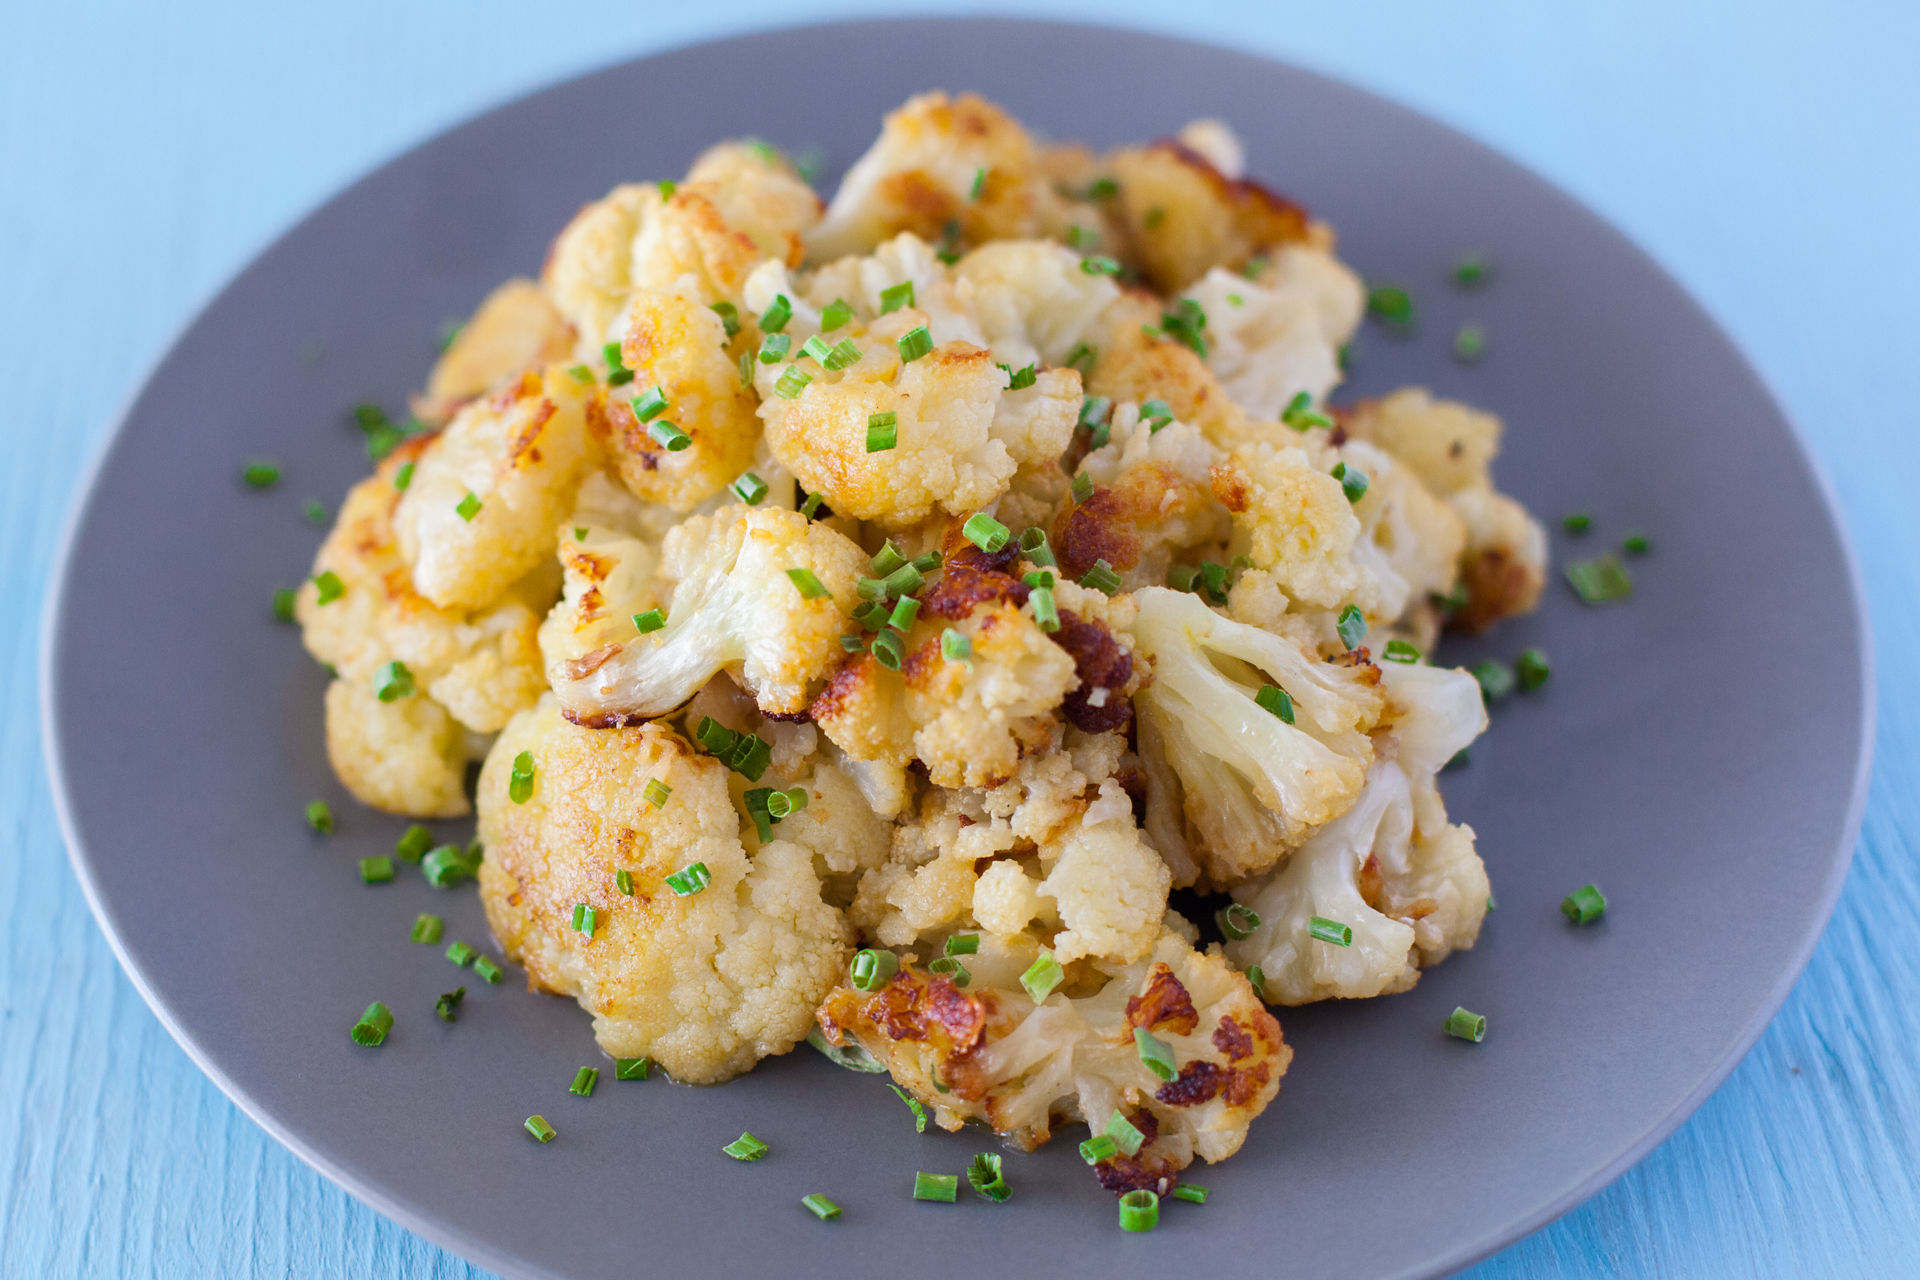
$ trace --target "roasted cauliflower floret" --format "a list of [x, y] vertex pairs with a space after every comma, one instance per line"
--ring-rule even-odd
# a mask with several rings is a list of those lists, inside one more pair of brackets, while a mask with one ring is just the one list
[[1134, 821], [1131, 803], [1120, 786], [1110, 781], [1102, 785], [1100, 797], [1062, 838], [1041, 848], [1042, 861], [1052, 866], [1035, 891], [1039, 896], [1054, 899], [1063, 928], [1053, 939], [1054, 954], [1063, 964], [1086, 955], [1130, 963], [1145, 954], [1160, 933], [1171, 882], [1170, 872], [1153, 847], [1143, 841]]
[[464, 784], [466, 762], [465, 733], [444, 707], [422, 693], [384, 703], [366, 682], [340, 679], [330, 682], [325, 698], [326, 742], [329, 761], [337, 777], [360, 802], [378, 810], [419, 817], [457, 817], [469, 810]]
[[1379, 618], [1400, 628], [1423, 650], [1431, 646], [1440, 619], [1431, 601], [1451, 594], [1467, 534], [1456, 510], [1429, 492], [1410, 471], [1380, 449], [1362, 441], [1349, 441], [1336, 451], [1350, 478], [1356, 473], [1367, 478], [1366, 490], [1352, 509], [1362, 528], [1353, 548], [1353, 559], [1370, 572], [1379, 586]]
[[[1329, 664], [1290, 640], [1218, 616], [1196, 597], [1161, 587], [1135, 592], [1139, 613], [1132, 628], [1135, 641], [1152, 663], [1154, 677], [1134, 701], [1178, 783], [1188, 828], [1187, 856], [1217, 884], [1227, 884], [1266, 868], [1355, 803], [1374, 752], [1368, 734], [1384, 711], [1377, 670], [1368, 664]], [[1255, 701], [1269, 685], [1283, 692], [1285, 702], [1265, 694], [1279, 711]], [[1175, 828], [1149, 823], [1150, 833]]]
[[1372, 573], [1356, 561], [1353, 552], [1362, 530], [1339, 480], [1316, 468], [1307, 453], [1298, 448], [1276, 449], [1262, 442], [1242, 446], [1212, 471], [1212, 492], [1234, 517], [1236, 550], [1244, 543], [1253, 568], [1268, 575], [1294, 602], [1313, 607], [1332, 610], [1352, 602], [1371, 615], [1379, 612], [1380, 588]]
[[1201, 357], [1184, 343], [1164, 335], [1161, 326], [1168, 311], [1154, 297], [1135, 291], [1122, 296], [1105, 313], [1102, 339], [1091, 343], [1096, 361], [1086, 383], [1089, 394], [1106, 397], [1116, 404], [1159, 399], [1168, 405], [1177, 420], [1197, 426], [1210, 442], [1225, 451], [1252, 440], [1280, 441], [1288, 433], [1276, 424], [1256, 421], [1233, 399]]
[[996, 359], [1016, 369], [1037, 361], [1044, 365], [1065, 365], [1081, 342], [1098, 341], [1106, 312], [1120, 295], [1118, 288], [1106, 274], [1082, 270], [1083, 255], [1048, 241], [1023, 240], [989, 243], [967, 254], [953, 269], [954, 289], [966, 303]]
[[682, 705], [723, 668], [756, 697], [762, 710], [787, 715], [805, 710], [812, 686], [827, 676], [844, 655], [839, 643], [857, 599], [855, 584], [867, 562], [857, 544], [796, 512], [731, 504], [708, 516], [691, 517], [666, 536], [656, 577], [662, 589], [671, 588], [664, 627], [641, 634], [632, 634], [549, 670], [548, 676], [568, 714], [587, 724], [622, 724], [664, 715]]
[[415, 590], [441, 608], [484, 606], [499, 598], [511, 584], [553, 556], [556, 529], [571, 505], [574, 491], [597, 449], [587, 430], [585, 407], [589, 392], [557, 366], [542, 373], [530, 372], [505, 390], [466, 407], [421, 451], [409, 484], [392, 517], [400, 553], [410, 567]]
[[634, 635], [634, 617], [664, 605], [668, 588], [657, 579], [659, 549], [657, 540], [648, 536], [646, 517], [635, 499], [597, 470], [583, 484], [573, 513], [559, 531], [559, 560], [563, 573], [562, 595], [540, 627], [539, 640], [543, 673]]
[[1283, 243], [1307, 240], [1311, 231], [1305, 210], [1254, 182], [1226, 176], [1196, 150], [1172, 140], [1120, 150], [1107, 157], [1106, 166], [1119, 183], [1119, 212], [1128, 233], [1130, 254], [1150, 282], [1163, 293], [1177, 292], [1215, 266], [1238, 268], [1256, 253]]
[[[1101, 1184], [1116, 1193], [1144, 1187], [1166, 1195], [1195, 1155], [1217, 1162], [1239, 1149], [1251, 1122], [1274, 1096], [1292, 1054], [1243, 975], [1217, 957], [1198, 953], [1178, 934], [1163, 930], [1149, 953], [1133, 963], [1093, 962], [1069, 989], [1098, 988], [1072, 997], [1057, 989], [1037, 1006], [1018, 979], [1042, 952], [1032, 939], [983, 937], [977, 954], [967, 957], [967, 986], [909, 963], [874, 993], [838, 986], [819, 1009], [819, 1023], [831, 1043], [857, 1042], [928, 1107], [941, 1127], [957, 1131], [967, 1119], [983, 1119], [1007, 1140], [1029, 1151], [1047, 1141], [1056, 1122], [1083, 1120], [1103, 1130], [1117, 1110], [1147, 1139], [1136, 1154], [1102, 1161], [1095, 1170]], [[1144, 1065], [1133, 1033], [1141, 1028], [1171, 1049], [1178, 1074], [1164, 1081]]]
[[763, 256], [779, 259], [797, 268], [805, 254], [803, 235], [819, 221], [823, 206], [813, 190], [778, 151], [762, 143], [726, 142], [708, 149], [694, 162], [681, 186], [706, 197], [729, 225], [748, 237]]
[[1123, 590], [1166, 583], [1169, 567], [1191, 550], [1200, 558], [1226, 559], [1219, 552], [1231, 530], [1231, 518], [1212, 492], [1211, 469], [1221, 455], [1193, 426], [1177, 421], [1162, 425], [1141, 418], [1137, 405], [1125, 404], [1112, 410], [1109, 443], [1087, 455], [1079, 468], [1096, 486], [1086, 501], [1066, 501], [1053, 523], [1052, 542], [1065, 576], [1077, 579], [1102, 559], [1121, 575]]
[[[811, 855], [799, 846], [775, 840], [749, 861], [741, 845], [726, 769], [659, 724], [597, 731], [568, 722], [551, 696], [510, 723], [482, 769], [479, 793], [480, 836], [486, 849], [479, 885], [491, 927], [510, 958], [526, 966], [531, 988], [574, 996], [594, 1017], [596, 1040], [613, 1057], [652, 1057], [683, 1083], [713, 1083], [738, 1075], [762, 1057], [787, 1051], [808, 1032], [811, 1013], [845, 968], [850, 938], [840, 913], [822, 901]], [[522, 804], [510, 799], [510, 776], [522, 752], [534, 762], [533, 792]], [[706, 887], [683, 895], [666, 880], [696, 863], [705, 867]], [[631, 895], [615, 885], [620, 870], [631, 876]], [[591, 913], [590, 928], [575, 927], [581, 906]]]
[[1358, 277], [1329, 251], [1304, 244], [1289, 244], [1275, 249], [1256, 281], [1216, 267], [1184, 291], [1206, 316], [1207, 362], [1229, 396], [1255, 419], [1276, 421], [1297, 394], [1304, 392], [1317, 404], [1342, 380], [1337, 350], [1352, 337], [1364, 314], [1366, 291]]
[[575, 346], [572, 328], [535, 281], [514, 277], [493, 290], [459, 330], [433, 366], [424, 397], [415, 407], [421, 419], [435, 425], [443, 424], [462, 403], [501, 385], [509, 377], [565, 359]]

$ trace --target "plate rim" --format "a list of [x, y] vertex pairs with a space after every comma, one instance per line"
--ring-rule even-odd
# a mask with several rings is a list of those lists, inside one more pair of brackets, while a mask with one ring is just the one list
[[339, 200], [451, 135], [582, 80], [700, 49], [770, 39], [796, 31], [887, 27], [1002, 26], [1063, 33], [1096, 32], [1157, 40], [1286, 71], [1332, 90], [1353, 94], [1476, 149], [1521, 174], [1638, 255], [1723, 343], [1778, 413], [1797, 457], [1811, 479], [1843, 563], [1858, 641], [1860, 680], [1859, 734], [1839, 849], [1823, 874], [1811, 927], [1729, 1051], [1647, 1133], [1563, 1194], [1478, 1242], [1469, 1242], [1400, 1273], [1406, 1277], [1453, 1275], [1523, 1240], [1583, 1204], [1647, 1157], [1699, 1109], [1745, 1059], [1779, 1013], [1823, 939], [1858, 850], [1874, 764], [1878, 703], [1875, 645], [1865, 580], [1849, 525], [1830, 475], [1773, 382], [1707, 306], [1651, 250], [1584, 201], [1502, 149], [1380, 90], [1280, 57], [1135, 24], [1074, 22], [993, 14], [861, 17], [785, 23], [674, 42], [642, 53], [588, 64], [516, 91], [431, 130], [323, 194], [251, 251], [242, 264], [194, 298], [141, 367], [95, 441], [74, 483], [51, 559], [36, 637], [42, 763], [67, 858], [95, 920], [127, 978], [165, 1030], [192, 1062], [237, 1108], [294, 1156], [361, 1203], [456, 1256], [506, 1277], [566, 1277], [524, 1256], [507, 1252], [415, 1209], [330, 1160], [295, 1134], [216, 1065], [209, 1052], [184, 1030], [144, 969], [127, 950], [82, 844], [63, 766], [62, 729], [56, 710], [57, 665], [54, 641], [67, 609], [75, 551], [101, 478], [146, 390], [195, 326], [271, 254]]

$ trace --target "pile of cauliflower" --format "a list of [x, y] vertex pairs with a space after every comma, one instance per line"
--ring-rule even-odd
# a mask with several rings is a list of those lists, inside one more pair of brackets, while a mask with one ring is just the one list
[[[1490, 892], [1471, 829], [1450, 823], [1434, 778], [1487, 724], [1476, 681], [1421, 659], [1448, 621], [1474, 630], [1533, 606], [1546, 569], [1541, 528], [1489, 479], [1499, 421], [1415, 388], [1339, 410], [1326, 405], [1366, 297], [1323, 223], [1243, 176], [1239, 142], [1216, 121], [1109, 155], [1039, 143], [990, 102], [935, 93], [906, 102], [825, 206], [780, 153], [750, 140], [713, 147], [678, 181], [621, 186], [582, 210], [555, 240], [539, 280], [503, 284], [459, 331], [413, 407], [424, 424], [351, 492], [296, 604], [308, 649], [337, 675], [326, 694], [327, 751], [343, 784], [374, 809], [429, 818], [464, 814], [475, 760], [483, 901], [498, 939], [535, 988], [576, 997], [609, 1055], [653, 1059], [681, 1082], [720, 1082], [807, 1038], [890, 1073], [949, 1129], [976, 1118], [1028, 1150], [1065, 1120], [1134, 1137], [1094, 1164], [1104, 1186], [1168, 1191], [1193, 1157], [1226, 1158], [1276, 1092], [1291, 1055], [1267, 1006], [1395, 993], [1477, 935]], [[1231, 894], [1220, 944], [1168, 906], [1170, 889]]]

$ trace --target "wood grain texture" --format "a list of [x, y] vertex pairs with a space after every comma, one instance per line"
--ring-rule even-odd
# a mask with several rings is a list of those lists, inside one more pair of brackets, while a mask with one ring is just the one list
[[[1115, 0], [1110, 17], [1294, 59], [1398, 97], [1502, 148], [1592, 204], [1665, 262], [1741, 342], [1796, 416], [1840, 493], [1868, 585], [1880, 663], [1879, 757], [1863, 838], [1835, 919], [1784, 1011], [1729, 1081], [1658, 1151], [1591, 1202], [1470, 1273], [1480, 1280], [1577, 1275], [1651, 1277], [1903, 1275], [1920, 1259], [1920, 682], [1910, 655], [1920, 649], [1920, 450], [1914, 424], [1920, 404], [1920, 253], [1910, 223], [1920, 204], [1920, 87], [1907, 64], [1920, 24], [1908, 5], [1755, 0], [1676, 6], [1652, 0], [1558, 4], [1389, 0], [1365, 6], [1205, 0], [1178, 8]], [[779, 21], [793, 10], [754, 0], [679, 6], [587, 3], [343, 4], [285, 11], [244, 3], [43, 5], [0, 2], [0, 672], [0, 1276], [460, 1276], [481, 1274], [355, 1202], [292, 1158], [227, 1102], [165, 1035], [117, 967], [67, 866], [40, 762], [35, 655], [48, 564], [73, 487], [112, 413], [196, 304], [293, 218], [369, 165], [472, 110], [557, 76], [634, 53]], [[1754, 689], [1753, 715], [1794, 715], [1793, 689]], [[1085, 19], [1084, 6], [1028, 3], [1020, 12]], [[882, 9], [831, 2], [808, 9], [821, 18]]]

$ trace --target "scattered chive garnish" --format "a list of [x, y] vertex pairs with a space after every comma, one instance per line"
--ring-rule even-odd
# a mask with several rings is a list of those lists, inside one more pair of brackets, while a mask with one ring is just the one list
[[843, 651], [850, 653], [864, 650], [864, 643], [861, 637], [856, 634], [849, 633], [841, 635], [840, 640]]
[[1096, 590], [1110, 596], [1114, 595], [1122, 585], [1122, 580], [1106, 560], [1102, 558], [1096, 560], [1095, 564], [1079, 580], [1079, 585]]
[[396, 470], [393, 480], [393, 487], [398, 491], [406, 491], [409, 487], [417, 465], [410, 461], [404, 463]]
[[916, 1171], [912, 1198], [919, 1200], [952, 1203], [957, 1199], [958, 1175], [936, 1175]]
[[644, 1056], [636, 1058], [615, 1058], [616, 1080], [644, 1080], [648, 1078], [652, 1062], [650, 1058]]
[[806, 340], [801, 350], [800, 357], [813, 359], [817, 363], [824, 365], [832, 350], [832, 345], [828, 343], [822, 335], [816, 334]]
[[747, 1162], [757, 1161], [766, 1155], [770, 1149], [768, 1145], [749, 1132], [743, 1132], [740, 1137], [722, 1148], [722, 1152], [737, 1160]]
[[1007, 390], [1021, 390], [1035, 385], [1037, 378], [1037, 365], [1030, 363], [1018, 371], [1004, 365], [1000, 366], [1008, 372], [1010, 381]]
[[1043, 952], [1021, 976], [1020, 981], [1022, 986], [1036, 1003], [1042, 1003], [1065, 978], [1065, 969], [1050, 952]]
[[472, 967], [477, 975], [490, 984], [497, 985], [502, 981], [503, 971], [491, 958], [484, 955], [479, 955], [474, 959]]
[[1248, 937], [1261, 925], [1261, 918], [1257, 912], [1241, 903], [1234, 902], [1217, 914], [1216, 920], [1222, 932], [1230, 939], [1238, 941]]
[[1120, 1112], [1116, 1110], [1112, 1115], [1104, 1131], [1104, 1135], [1112, 1141], [1120, 1153], [1130, 1156], [1136, 1155], [1145, 1141], [1144, 1133], [1133, 1124]]
[[1317, 940], [1344, 947], [1352, 945], [1352, 930], [1349, 925], [1317, 916], [1311, 916], [1309, 920], [1309, 935]]
[[822, 583], [811, 569], [803, 567], [786, 569], [786, 574], [804, 599], [832, 598], [832, 592]]
[[672, 180], [660, 180], [657, 185], [660, 196], [663, 201], [672, 198], [677, 188], [677, 183]]
[[1173, 1198], [1197, 1204], [1205, 1204], [1209, 1194], [1207, 1188], [1196, 1185], [1183, 1183], [1175, 1187], [1171, 1193]]
[[773, 820], [767, 808], [767, 802], [772, 793], [772, 788], [753, 788], [745, 791], [742, 798], [743, 803], [754, 826], [760, 842], [764, 844], [772, 839]]
[[1538, 648], [1527, 648], [1516, 658], [1515, 669], [1520, 689], [1528, 691], [1535, 690], [1547, 682], [1552, 671], [1545, 652]]
[[1196, 566], [1175, 564], [1170, 567], [1168, 573], [1168, 585], [1177, 591], [1190, 592], [1197, 590], [1196, 585], [1201, 576], [1201, 570]]
[[441, 917], [428, 913], [418, 914], [410, 932], [410, 941], [417, 944], [435, 945], [441, 940], [443, 929], [443, 921]]
[[1119, 1200], [1120, 1226], [1125, 1232], [1143, 1233], [1155, 1229], [1158, 1222], [1159, 1196], [1149, 1189], [1135, 1189], [1124, 1193]]
[[1256, 994], [1264, 1001], [1268, 999], [1266, 983], [1263, 969], [1259, 964], [1247, 966], [1245, 975]]
[[941, 553], [937, 551], [930, 551], [918, 556], [909, 562], [916, 570], [923, 574], [928, 574], [939, 568], [943, 562]]
[[1178, 1073], [1172, 1047], [1153, 1036], [1146, 1027], [1135, 1027], [1134, 1036], [1138, 1056], [1145, 1067], [1163, 1081], [1172, 1081]]
[[456, 511], [464, 521], [471, 522], [483, 507], [482, 500], [469, 490], [456, 506]]
[[981, 511], [969, 517], [962, 527], [963, 536], [981, 550], [990, 553], [997, 553], [1004, 547], [1011, 536], [1009, 527]]
[[711, 876], [704, 862], [695, 862], [681, 870], [666, 877], [666, 883], [676, 896], [693, 896], [704, 890], [710, 882]]
[[1113, 258], [1102, 255], [1092, 255], [1080, 259], [1080, 270], [1087, 275], [1096, 275], [1119, 276], [1122, 271], [1121, 264]]
[[1409, 664], [1417, 662], [1422, 655], [1420, 650], [1408, 642], [1400, 639], [1390, 639], [1385, 646], [1384, 655], [1387, 660], [1396, 662]]
[[839, 370], [859, 362], [863, 357], [863, 353], [853, 339], [848, 338], [834, 345], [828, 352], [822, 363], [827, 370]]
[[509, 799], [516, 804], [524, 804], [532, 795], [535, 776], [535, 765], [531, 752], [523, 751], [513, 759], [509, 783]]
[[1050, 547], [1047, 534], [1044, 529], [1034, 526], [1023, 532], [1018, 544], [1020, 552], [1029, 562], [1041, 567], [1057, 567], [1057, 561]]
[[1054, 632], [1059, 630], [1060, 622], [1052, 590], [1046, 587], [1039, 587], [1032, 590], [1029, 599], [1036, 624], [1043, 632]]
[[834, 1219], [840, 1216], [842, 1208], [823, 1194], [813, 1193], [802, 1197], [801, 1204], [818, 1218], [824, 1221]]
[[[910, 562], [889, 538], [881, 550], [870, 559], [870, 569], [879, 579], [883, 579], [904, 564]], [[881, 594], [884, 595], [884, 584], [881, 584]], [[881, 598], [869, 594], [866, 598]]]
[[257, 489], [268, 489], [278, 482], [281, 476], [280, 468], [274, 463], [263, 461], [249, 462], [243, 469], [242, 476], [246, 484]]
[[977, 168], [969, 189], [969, 201], [978, 201], [984, 190], [988, 169], [983, 166]]
[[394, 879], [393, 859], [384, 855], [358, 858], [358, 868], [361, 879], [368, 884], [388, 883]]
[[1207, 318], [1203, 309], [1197, 302], [1189, 298], [1182, 298], [1177, 304], [1175, 310], [1162, 314], [1162, 329], [1166, 334], [1187, 347], [1204, 360], [1209, 354], [1210, 343], [1205, 333]]
[[524, 1123], [524, 1127], [529, 1134], [543, 1144], [549, 1142], [556, 1136], [556, 1132], [543, 1116], [536, 1114], [528, 1117]]
[[456, 941], [447, 948], [445, 953], [447, 958], [458, 966], [465, 967], [472, 963], [478, 954], [474, 948], [462, 941]]
[[811, 376], [803, 371], [795, 364], [789, 364], [787, 368], [780, 376], [775, 385], [775, 391], [783, 398], [791, 400], [799, 398], [811, 381]]
[[[1088, 396], [1083, 399], [1077, 425], [1091, 429], [1104, 427], [1111, 412], [1112, 402], [1110, 398], [1102, 396]], [[1102, 447], [1106, 442], [1107, 436], [1101, 435], [1099, 442], [1091, 445], [1092, 449]], [[1095, 434], [1101, 434], [1096, 430]]]
[[821, 332], [830, 332], [843, 326], [852, 319], [853, 309], [843, 298], [837, 298], [822, 311], [821, 320]]
[[978, 953], [980, 939], [978, 934], [955, 934], [947, 938], [943, 947], [944, 956], [952, 956], [974, 954]]
[[757, 325], [764, 334], [778, 334], [783, 330], [791, 318], [792, 313], [791, 302], [785, 295], [776, 295], [775, 299], [758, 317]]
[[897, 414], [894, 410], [869, 415], [867, 427], [866, 449], [868, 453], [890, 450], [896, 447], [898, 440]]
[[950, 956], [943, 956], [928, 962], [928, 972], [947, 977], [956, 989], [964, 989], [970, 984], [971, 978], [970, 972], [959, 958]]
[[1516, 679], [1512, 669], [1497, 660], [1489, 659], [1476, 664], [1470, 671], [1479, 684], [1486, 702], [1491, 703], [1505, 698], [1514, 691]]
[[883, 289], [880, 294], [880, 316], [905, 307], [915, 306], [914, 283], [909, 280], [902, 283]]
[[1644, 534], [1632, 533], [1623, 538], [1622, 550], [1628, 554], [1637, 555], [1644, 555], [1650, 550], [1650, 541]]
[[1334, 424], [1329, 416], [1311, 409], [1312, 399], [1310, 393], [1303, 391], [1297, 393], [1282, 412], [1282, 421], [1290, 428], [1302, 432], [1315, 427], [1331, 428]]
[[925, 1133], [928, 1115], [925, 1105], [898, 1085], [890, 1082], [889, 1086], [911, 1110], [915, 1118], [916, 1132]]
[[903, 596], [897, 601], [887, 619], [886, 625], [903, 634], [910, 632], [920, 605], [920, 601], [910, 596]]
[[1562, 520], [1563, 527], [1569, 534], [1578, 534], [1586, 532], [1591, 527], [1591, 515], [1577, 512], [1566, 515]]
[[590, 385], [596, 380], [591, 368], [583, 363], [572, 367], [567, 370], [568, 375], [579, 385]]
[[968, 1182], [975, 1192], [996, 1203], [1005, 1202], [1010, 1196], [1010, 1189], [1004, 1179], [1002, 1156], [998, 1153], [984, 1152], [978, 1154], [970, 1161], [967, 1172]]
[[1456, 260], [1453, 270], [1453, 277], [1456, 285], [1464, 289], [1474, 288], [1484, 283], [1489, 266], [1482, 254], [1470, 252], [1463, 255]]
[[1369, 478], [1362, 472], [1348, 467], [1343, 461], [1336, 464], [1331, 474], [1336, 479], [1340, 481], [1344, 492], [1350, 504], [1358, 503], [1369, 489]]
[[1066, 367], [1071, 367], [1080, 372], [1083, 378], [1089, 376], [1098, 359], [1099, 349], [1083, 341], [1074, 346], [1069, 352], [1064, 363]]
[[1457, 1007], [1447, 1018], [1443, 1028], [1447, 1035], [1477, 1043], [1483, 1041], [1486, 1033], [1487, 1020], [1484, 1015], [1475, 1014], [1462, 1007]]
[[1174, 413], [1166, 401], [1156, 397], [1142, 402], [1139, 407], [1139, 418], [1148, 424], [1149, 434], [1153, 434], [1171, 424], [1174, 419]]
[[390, 703], [413, 695], [415, 691], [414, 678], [405, 664], [396, 660], [384, 664], [376, 670], [373, 687], [379, 702]]
[[1337, 631], [1342, 641], [1350, 651], [1357, 649], [1367, 633], [1367, 625], [1364, 617], [1357, 606], [1349, 605], [1340, 613], [1337, 624]]
[[924, 575], [911, 561], [899, 566], [887, 575], [883, 581], [889, 595], [895, 597], [911, 595], [919, 591], [924, 584]]
[[1469, 323], [1461, 326], [1455, 334], [1452, 345], [1452, 353], [1457, 360], [1463, 363], [1472, 363], [1478, 360], [1484, 352], [1486, 341], [1484, 328], [1480, 324]]
[[353, 1042], [361, 1046], [372, 1047], [382, 1044], [393, 1024], [394, 1019], [391, 1010], [383, 1003], [376, 1000], [370, 1004], [351, 1029], [350, 1034]]
[[783, 333], [769, 334], [763, 341], [758, 352], [758, 361], [763, 364], [772, 365], [786, 358], [791, 350], [791, 336]]
[[942, 658], [947, 661], [968, 662], [972, 657], [972, 643], [970, 637], [952, 628], [943, 631], [941, 642]]
[[324, 606], [341, 597], [344, 593], [344, 583], [333, 570], [325, 570], [312, 579], [316, 587], [317, 593], [316, 604]]
[[[642, 798], [656, 809], [664, 809], [672, 793], [672, 787], [657, 778], [650, 778], [642, 789]], [[704, 864], [694, 864], [702, 867], [704, 872]]]
[[638, 633], [647, 634], [662, 629], [666, 624], [666, 614], [658, 607], [633, 616], [632, 620]]
[[769, 491], [769, 486], [752, 471], [744, 472], [729, 485], [730, 491], [745, 504], [749, 506], [756, 506], [764, 499]]
[[933, 345], [929, 329], [923, 325], [910, 330], [899, 338], [896, 344], [899, 356], [904, 363], [911, 363], [931, 353]]
[[647, 434], [653, 441], [670, 452], [683, 451], [692, 444], [691, 436], [675, 423], [661, 418], [648, 425]]
[[774, 790], [766, 799], [768, 814], [774, 819], [783, 819], [806, 808], [809, 802], [809, 794], [805, 786], [796, 786], [785, 790]]
[[1079, 1152], [1084, 1161], [1090, 1165], [1111, 1159], [1118, 1154], [1118, 1148], [1110, 1137], [1101, 1133], [1079, 1144]]
[[396, 843], [395, 853], [401, 860], [410, 864], [418, 864], [429, 850], [433, 847], [434, 839], [430, 830], [423, 825], [415, 824], [408, 828]]
[[883, 986], [898, 970], [899, 964], [897, 955], [893, 951], [884, 949], [863, 949], [855, 954], [850, 967], [850, 980], [857, 989], [865, 991], [874, 991]]
[[309, 522], [317, 526], [323, 526], [328, 522], [329, 514], [326, 507], [317, 500], [308, 500], [303, 506], [303, 515]]
[[443, 1022], [452, 1023], [456, 1021], [458, 1012], [467, 990], [463, 985], [450, 992], [442, 993], [435, 1001], [435, 1013]]
[[1368, 311], [1392, 327], [1405, 328], [1412, 323], [1414, 316], [1413, 300], [1407, 290], [1395, 285], [1379, 285], [1370, 289], [1367, 300]]
[[320, 834], [331, 834], [336, 825], [330, 807], [325, 801], [316, 800], [309, 803], [305, 808], [305, 820], [311, 829]]
[[741, 352], [738, 363], [739, 382], [742, 389], [749, 388], [753, 385], [754, 377], [754, 352], [749, 350]]
[[569, 1092], [577, 1096], [590, 1097], [594, 1091], [600, 1072], [597, 1068], [583, 1066], [578, 1070], [569, 1087]]
[[597, 919], [595, 909], [589, 904], [579, 903], [574, 905], [572, 913], [571, 926], [574, 931], [585, 933], [590, 939], [594, 935]]
[[1568, 895], [1561, 904], [1561, 911], [1574, 923], [1587, 924], [1603, 915], [1607, 906], [1607, 898], [1594, 884], [1588, 884]]
[[1295, 714], [1292, 699], [1285, 690], [1273, 685], [1264, 685], [1255, 696], [1255, 703], [1289, 725], [1295, 723]]
[[631, 897], [634, 893], [634, 883], [631, 872], [624, 868], [616, 869], [615, 878], [616, 890], [622, 894]]
[[721, 318], [726, 338], [731, 339], [739, 332], [741, 326], [737, 309], [731, 302], [723, 300], [710, 304], [710, 309]]
[[292, 623], [295, 619], [295, 609], [297, 601], [297, 590], [290, 588], [281, 588], [274, 591], [272, 599], [272, 611], [275, 618], [282, 623]]

